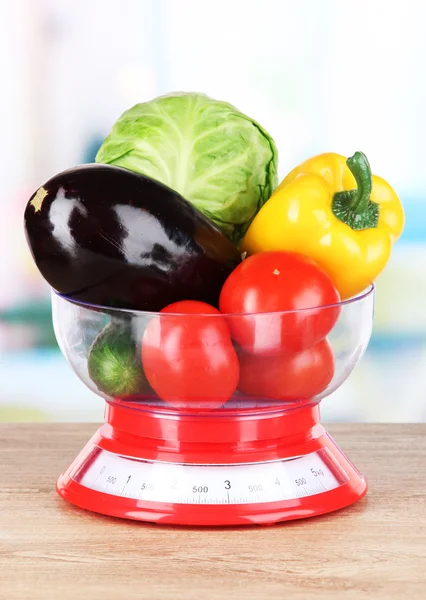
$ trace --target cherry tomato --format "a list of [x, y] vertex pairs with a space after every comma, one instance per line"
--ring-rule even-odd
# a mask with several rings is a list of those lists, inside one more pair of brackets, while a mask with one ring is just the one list
[[239, 362], [231, 340], [228, 324], [217, 309], [201, 301], [180, 301], [166, 307], [149, 322], [142, 339], [142, 361], [146, 377], [158, 396], [176, 408], [188, 408], [213, 409], [221, 406], [234, 394], [239, 378]]
[[[222, 289], [219, 302], [221, 313], [232, 313], [227, 318], [233, 338], [244, 351], [264, 355], [276, 355], [285, 352], [293, 353], [301, 351], [313, 345], [325, 337], [336, 323], [341, 308], [335, 304], [340, 300], [338, 292], [329, 276], [310, 258], [290, 252], [263, 252], [246, 258], [229, 276]], [[248, 316], [231, 316], [235, 314]]]
[[290, 401], [310, 400], [325, 390], [333, 378], [334, 372], [334, 358], [332, 350], [325, 338], [314, 346], [294, 355], [268, 356], [262, 356], [241, 352], [239, 356], [240, 362], [240, 377], [238, 389], [245, 394], [254, 397]]

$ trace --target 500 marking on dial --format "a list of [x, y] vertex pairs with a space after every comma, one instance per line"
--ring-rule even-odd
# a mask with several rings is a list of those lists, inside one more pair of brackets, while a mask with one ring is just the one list
[[197, 465], [144, 461], [121, 456], [101, 450], [89, 467], [77, 480], [80, 484], [96, 491], [132, 499], [157, 502], [192, 504], [239, 504], [271, 502], [318, 494], [338, 487], [342, 482], [342, 474], [332, 472], [332, 462], [323, 460], [326, 449], [293, 459], [262, 463], [229, 465]]

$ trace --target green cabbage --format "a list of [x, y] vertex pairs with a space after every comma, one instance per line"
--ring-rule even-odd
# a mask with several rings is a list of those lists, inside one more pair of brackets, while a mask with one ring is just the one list
[[232, 240], [238, 243], [256, 214], [272, 193], [277, 184], [277, 150], [273, 139], [260, 125], [228, 103], [217, 101], [199, 93], [178, 93], [159, 97], [149, 102], [138, 104], [128, 110], [118, 119], [97, 153], [96, 162], [111, 164], [144, 174], [174, 189], [209, 218]]

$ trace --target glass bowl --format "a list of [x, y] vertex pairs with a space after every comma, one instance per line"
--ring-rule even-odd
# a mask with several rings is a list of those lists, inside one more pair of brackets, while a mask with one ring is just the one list
[[335, 305], [303, 310], [239, 315], [154, 313], [116, 309], [79, 303], [52, 292], [53, 325], [60, 349], [75, 372], [88, 388], [111, 404], [119, 404], [141, 409], [178, 413], [189, 413], [273, 410], [285, 410], [307, 405], [315, 405], [342, 385], [364, 353], [371, 335], [374, 309], [374, 285], [358, 296]]

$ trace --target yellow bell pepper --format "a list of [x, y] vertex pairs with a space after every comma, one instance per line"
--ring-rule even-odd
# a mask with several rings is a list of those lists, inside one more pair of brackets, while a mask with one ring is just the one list
[[250, 255], [261, 251], [284, 250], [300, 253], [312, 257], [331, 276], [342, 298], [346, 299], [360, 293], [373, 282], [386, 265], [391, 253], [392, 246], [401, 234], [404, 226], [404, 211], [397, 194], [385, 180], [372, 174], [368, 160], [363, 153], [357, 152], [347, 160], [343, 156], [333, 153], [321, 154], [306, 161], [289, 173], [257, 214], [244, 237], [241, 249]]

